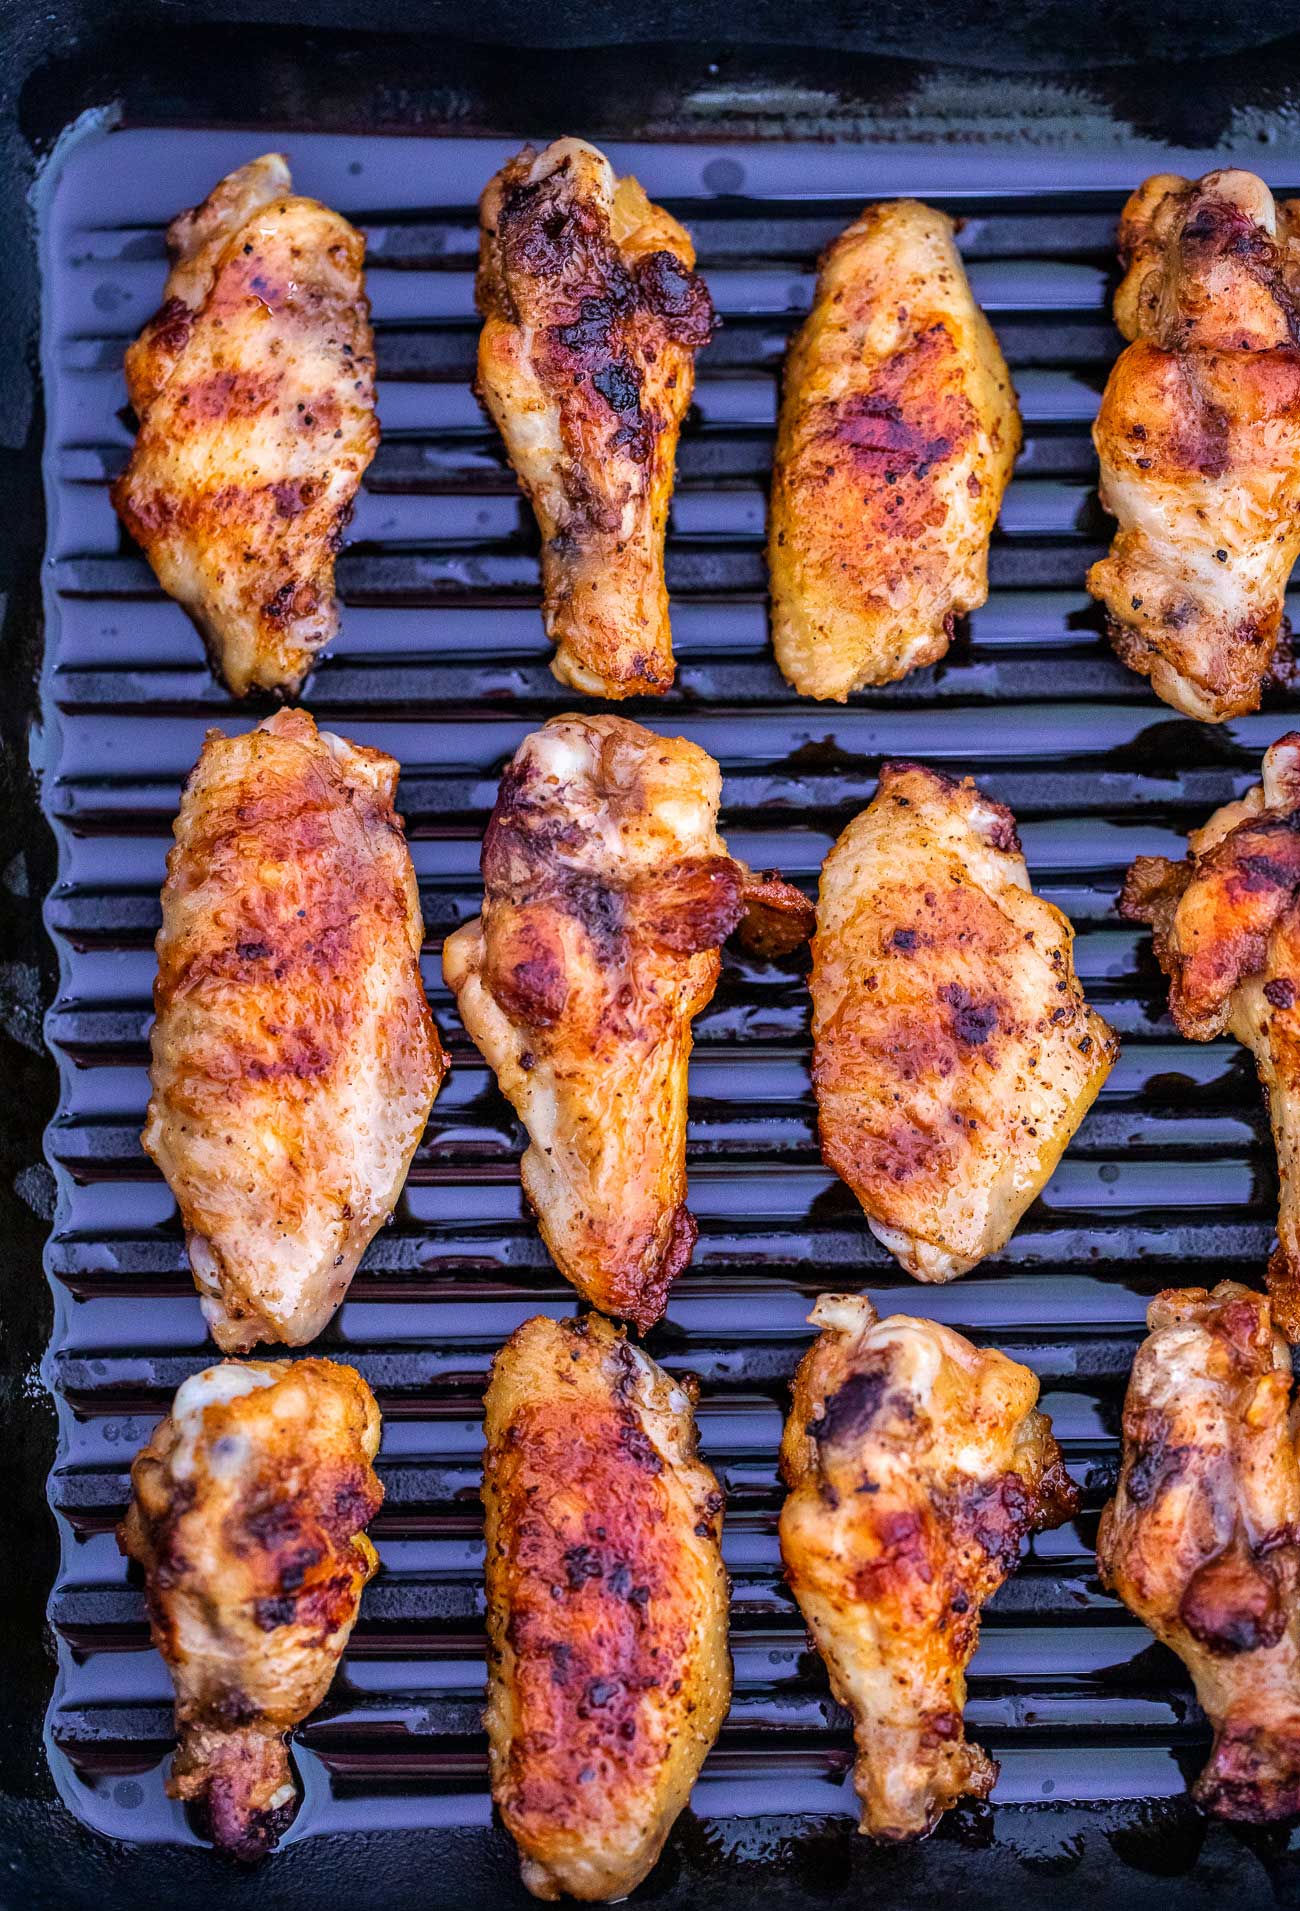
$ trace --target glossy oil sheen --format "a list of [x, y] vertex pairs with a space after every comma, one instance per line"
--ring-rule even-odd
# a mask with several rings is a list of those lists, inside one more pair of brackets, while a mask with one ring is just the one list
[[[1043, 1536], [990, 1609], [970, 1680], [969, 1726], [1003, 1766], [991, 1810], [959, 1812], [939, 1836], [966, 1840], [973, 1881], [993, 1840], [1023, 1850], [1026, 1888], [1043, 1890], [1031, 1806], [1051, 1825], [1048, 1859], [1092, 1812], [1135, 1879], [1188, 1868], [1197, 1844], [1181, 1795], [1207, 1741], [1182, 1671], [1096, 1583], [1096, 1514], [1113, 1481], [1119, 1400], [1148, 1299], [1165, 1284], [1261, 1276], [1276, 1202], [1271, 1153], [1251, 1066], [1230, 1042], [1193, 1046], [1175, 1036], [1143, 937], [1114, 918], [1114, 895], [1133, 854], [1173, 850], [1187, 827], [1252, 780], [1261, 750], [1291, 722], [1283, 703], [1212, 731], [1176, 717], [1112, 657], [1081, 580], [1106, 539], [1087, 432], [1117, 341], [1108, 317], [1114, 221], [1127, 189], [1150, 170], [1227, 162], [1138, 143], [1078, 154], [1042, 194], [1042, 156], [969, 147], [611, 146], [611, 156], [690, 225], [725, 326], [705, 354], [681, 450], [667, 557], [679, 675], [673, 696], [628, 712], [711, 749], [724, 767], [724, 829], [735, 852], [813, 887], [821, 857], [894, 755], [969, 774], [1017, 811], [1034, 884], [1075, 921], [1079, 975], [1126, 1043], [1119, 1064], [1062, 1165], [1003, 1256], [951, 1287], [917, 1288], [889, 1260], [816, 1150], [803, 964], [727, 956], [717, 997], [695, 1025], [689, 1165], [700, 1246], [648, 1346], [671, 1370], [699, 1377], [703, 1449], [727, 1487], [736, 1689], [732, 1712], [664, 1862], [722, 1879], [741, 1863], [820, 1888], [822, 1857], [851, 1823], [850, 1738], [779, 1575], [775, 1456], [788, 1385], [816, 1293], [845, 1287], [993, 1341], [1035, 1368], [1085, 1506], [1077, 1525]], [[453, 1063], [393, 1225], [375, 1242], [322, 1348], [356, 1363], [383, 1405], [385, 1506], [373, 1532], [383, 1561], [330, 1699], [295, 1737], [305, 1801], [288, 1839], [415, 1827], [486, 1835], [479, 1395], [494, 1350], [530, 1313], [573, 1311], [518, 1191], [519, 1128], [461, 1029], [439, 972], [441, 938], [478, 908], [478, 845], [502, 766], [526, 732], [576, 699], [551, 678], [538, 611], [536, 538], [496, 437], [472, 399], [474, 199], [509, 142], [285, 135], [296, 184], [354, 218], [367, 232], [384, 432], [339, 569], [344, 631], [304, 699], [321, 722], [395, 754], [427, 927], [425, 983]], [[185, 1814], [163, 1796], [171, 1690], [113, 1536], [131, 1458], [183, 1377], [211, 1360], [170, 1195], [139, 1149], [159, 882], [181, 784], [208, 726], [247, 727], [265, 708], [232, 705], [208, 672], [197, 635], [117, 529], [106, 488], [127, 450], [121, 351], [161, 297], [165, 220], [267, 144], [266, 136], [153, 128], [74, 140], [47, 183], [43, 235], [48, 553], [43, 797], [61, 849], [47, 920], [61, 953], [61, 989], [47, 1026], [63, 1087], [48, 1146], [61, 1193], [47, 1264], [58, 1306], [45, 1375], [58, 1396], [62, 1439], [50, 1490], [64, 1549], [50, 1608], [61, 1668], [46, 1735], [62, 1796], [84, 1822], [118, 1839], [194, 1842]], [[781, 352], [810, 297], [817, 251], [869, 197], [923, 195], [963, 217], [961, 244], [1020, 391], [1027, 440], [992, 548], [992, 594], [940, 666], [842, 707], [794, 699], [767, 649], [762, 532]], [[886, 1875], [900, 1894], [927, 1858], [890, 1853]], [[1270, 184], [1295, 187], [1300, 157], [1268, 150]], [[498, 1834], [490, 1874], [513, 1903], [514, 1865]]]

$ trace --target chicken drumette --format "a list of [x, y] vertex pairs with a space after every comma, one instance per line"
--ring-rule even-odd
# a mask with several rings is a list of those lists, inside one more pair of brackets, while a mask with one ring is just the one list
[[1159, 697], [1189, 715], [1212, 723], [1255, 708], [1280, 635], [1284, 588], [1300, 546], [1300, 260], [1294, 223], [1296, 201], [1278, 205], [1260, 178], [1236, 170], [1211, 173], [1196, 183], [1170, 174], [1150, 178], [1130, 199], [1121, 218], [1118, 246], [1126, 274], [1115, 298], [1116, 323], [1129, 344], [1112, 371], [1093, 434], [1101, 465], [1101, 502], [1119, 521], [1110, 554], [1089, 571], [1088, 589], [1105, 604], [1112, 641], [1124, 662], [1149, 678]]
[[811, 909], [799, 893], [773, 877], [759, 883], [728, 854], [716, 826], [720, 789], [719, 767], [701, 748], [614, 716], [564, 716], [525, 739], [505, 774], [483, 848], [484, 914], [447, 939], [443, 969], [464, 1023], [529, 1132], [521, 1180], [560, 1272], [597, 1306], [648, 1328], [662, 1313], [671, 1283], [690, 1259], [697, 1228], [685, 1205], [687, 1072], [692, 1020], [711, 999], [720, 971], [720, 944], [747, 912], [770, 947], [786, 925], [796, 939], [811, 927]]
[[1227, 1031], [1252, 1051], [1268, 1101], [1281, 1183], [1277, 1249], [1267, 1271], [1275, 1318], [1291, 1340], [1300, 1340], [1300, 1006], [1300, 732], [1291, 732], [1272, 745], [1263, 759], [1262, 780], [1240, 801], [1225, 805], [1189, 837], [1189, 855], [1180, 863], [1157, 857], [1138, 857], [1128, 873], [1119, 902], [1121, 916], [1152, 925], [1156, 957], [1170, 980], [1170, 1010], [1180, 1032], [1194, 1040], [1211, 1040]]
[[302, 1345], [321, 1331], [341, 1301], [364, 1250], [397, 1200], [446, 1066], [418, 972], [422, 927], [415, 875], [393, 803], [399, 767], [390, 757], [317, 730], [308, 713], [285, 709], [240, 737], [211, 732], [183, 795], [162, 898], [146, 1149], [169, 1181], [185, 1223], [190, 1260], [213, 1337], [224, 1352], [244, 1351], [261, 1339]]
[[536, 514], [542, 539], [543, 610], [547, 631], [557, 645], [552, 667], [560, 681], [589, 694], [613, 698], [665, 692], [675, 674], [664, 573], [664, 539], [680, 425], [691, 403], [695, 354], [710, 338], [714, 313], [687, 232], [630, 177], [618, 179], [602, 153], [579, 139], [564, 138], [538, 153], [528, 146], [491, 179], [481, 200], [481, 244], [476, 296], [485, 319], [479, 344], [477, 390], [504, 438], [511, 463]]
[[336, 634], [335, 560], [360, 482], [377, 448], [373, 344], [363, 277], [364, 240], [345, 219], [314, 200], [293, 194], [287, 163], [271, 153], [227, 176], [200, 207], [178, 216], [167, 233], [172, 263], [162, 307], [126, 354], [127, 390], [140, 427], [128, 465], [113, 487], [114, 506], [166, 589], [191, 614], [230, 689], [240, 696], [255, 688], [296, 694], [318, 653]]
[[1057, 908], [1032, 893], [1011, 812], [974, 788], [915, 765], [886, 765], [874, 801], [845, 830], [823, 866], [813, 950], [813, 1074], [824, 1157], [858, 1195], [874, 1233], [912, 1275], [927, 1281], [951, 1280], [1006, 1244], [1024, 1211], [1047, 1180], [1110, 1070], [1118, 1048], [1108, 1025], [1086, 1005], [1071, 962], [1072, 926]]
[[653, 1865], [726, 1715], [732, 1679], [727, 1644], [728, 1585], [720, 1548], [723, 1499], [712, 1472], [697, 1458], [692, 1383], [678, 1383], [597, 1314], [578, 1320], [532, 1319], [517, 1330], [496, 1358], [486, 1400], [485, 1504], [489, 1653], [487, 1724], [493, 1796], [521, 1852], [523, 1882], [538, 1898], [616, 1899], [632, 1891]]
[[1216, 1816], [1260, 1823], [1300, 1812], [1300, 1471], [1289, 1411], [1292, 1377], [1287, 1345], [1273, 1328], [1266, 1298], [1232, 1281], [1213, 1289], [1166, 1290], [1148, 1308], [1149, 1333], [1136, 1355], [1125, 1401], [1122, 1466], [1117, 1494], [1101, 1515], [1097, 1557], [1103, 1581], [1186, 1663], [1215, 1736], [1211, 1758], [1193, 1788], [1197, 1803]]
[[791, 684], [806, 695], [844, 700], [854, 689], [891, 682], [944, 656], [956, 616], [986, 601], [989, 539], [1020, 443], [1020, 421], [1010, 377], [993, 331], [972, 297], [948, 216], [914, 200], [872, 205], [830, 247], [821, 264], [812, 311], [796, 338], [786, 367], [768, 526], [773, 635], [778, 663]]
[[922, 1837], [962, 1794], [986, 1798], [998, 1773], [994, 1761], [964, 1738], [965, 1671], [978, 1641], [981, 1608], [1017, 1565], [1022, 1539], [1073, 1515], [1077, 1499], [1046, 1416], [1037, 1411], [1038, 1381], [1031, 1372], [995, 1349], [979, 1349], [941, 1324], [899, 1315], [879, 1320], [867, 1299], [826, 1294], [810, 1317], [822, 1333], [800, 1363], [780, 1456], [789, 1493], [779, 1525], [788, 1579], [829, 1672], [833, 1693], [853, 1714], [862, 1832], [892, 1842]]
[[353, 1368], [318, 1358], [279, 1364], [228, 1361], [193, 1376], [180, 1387], [170, 1413], [132, 1464], [132, 1500], [118, 1535], [122, 1550], [143, 1567], [152, 1637], [174, 1680], [179, 1744], [167, 1788], [171, 1796], [199, 1804], [216, 1845], [247, 1861], [265, 1854], [294, 1813], [295, 1790], [285, 1736], [324, 1699], [357, 1616], [361, 1593], [379, 1563], [364, 1530], [384, 1496], [372, 1466], [380, 1440], [380, 1414], [369, 1388]]

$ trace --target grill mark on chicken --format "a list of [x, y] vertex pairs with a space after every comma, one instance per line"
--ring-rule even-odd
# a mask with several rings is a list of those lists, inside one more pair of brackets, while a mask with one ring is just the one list
[[1103, 1512], [1097, 1537], [1101, 1580], [1186, 1663], [1215, 1734], [1211, 1757], [1192, 1790], [1201, 1808], [1217, 1816], [1258, 1824], [1292, 1816], [1300, 1809], [1300, 1526], [1300, 1468], [1288, 1410], [1292, 1388], [1291, 1363], [1263, 1297], [1231, 1281], [1213, 1289], [1166, 1290], [1148, 1309], [1148, 1335], [1136, 1354], [1125, 1403], [1121, 1471], [1116, 1495]]

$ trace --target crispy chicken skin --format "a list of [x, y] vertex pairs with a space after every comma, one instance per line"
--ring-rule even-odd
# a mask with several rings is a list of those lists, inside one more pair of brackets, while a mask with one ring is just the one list
[[496, 1357], [486, 1399], [485, 1501], [489, 1659], [488, 1735], [492, 1795], [521, 1853], [523, 1882], [537, 1898], [618, 1899], [634, 1889], [656, 1861], [728, 1710], [732, 1678], [727, 1642], [728, 1586], [720, 1549], [723, 1498], [712, 1472], [698, 1459], [692, 1382], [676, 1382], [604, 1319], [594, 1314], [580, 1320], [531, 1319], [517, 1330]]
[[716, 826], [721, 774], [715, 761], [692, 742], [661, 737], [620, 716], [559, 716], [525, 739], [505, 773], [483, 847], [484, 913], [446, 940], [442, 966], [466, 1029], [490, 1064], [531, 1137], [520, 1174], [548, 1248], [563, 1275], [594, 1305], [648, 1328], [662, 1314], [671, 1283], [690, 1260], [697, 1228], [685, 1205], [687, 1074], [692, 1019], [710, 1002], [720, 974], [720, 945], [752, 904], [767, 947], [787, 928], [796, 939], [811, 929], [811, 909], [799, 893], [772, 877], [759, 881], [728, 855]]
[[363, 277], [364, 240], [346, 220], [314, 200], [294, 195], [286, 161], [271, 153], [227, 176], [200, 207], [180, 215], [167, 232], [172, 265], [161, 308], [126, 354], [126, 387], [140, 426], [130, 461], [112, 488], [113, 504], [168, 593], [192, 615], [228, 688], [241, 697], [254, 688], [295, 695], [320, 650], [337, 634], [334, 563], [358, 489], [377, 447], [373, 343]]
[[1107, 1024], [1086, 1004], [1072, 965], [1073, 930], [1061, 911], [1032, 893], [1011, 812], [975, 789], [914, 764], [885, 764], [874, 801], [846, 828], [823, 866], [812, 959], [813, 1073], [824, 1158], [855, 1192], [878, 1239], [921, 1281], [947, 1281], [1004, 1247], [1025, 1210], [1047, 1180], [1114, 1063], [1118, 1044]]
[[664, 570], [664, 542], [679, 430], [692, 399], [695, 354], [709, 340], [715, 317], [687, 232], [630, 177], [618, 179], [602, 153], [579, 139], [565, 138], [538, 153], [527, 146], [490, 181], [482, 197], [477, 300], [483, 315], [476, 388], [505, 441], [511, 463], [537, 516], [542, 542], [543, 615], [556, 650], [551, 669], [560, 681], [587, 694], [614, 699], [665, 692], [675, 675]]
[[213, 1337], [224, 1352], [243, 1352], [261, 1340], [303, 1344], [321, 1332], [340, 1303], [366, 1246], [397, 1200], [446, 1066], [418, 972], [422, 924], [414, 872], [393, 802], [399, 766], [389, 757], [318, 730], [306, 711], [283, 709], [243, 736], [211, 731], [183, 795], [162, 898], [148, 1118], [142, 1143], [166, 1177], [181, 1210], [193, 1272]]
[[1119, 224], [1119, 251], [1126, 272], [1115, 299], [1116, 323], [1129, 344], [1111, 373], [1093, 435], [1101, 466], [1101, 500], [1119, 523], [1109, 555], [1089, 571], [1088, 589], [1106, 605], [1111, 638], [1123, 662], [1149, 678], [1158, 696], [1189, 716], [1214, 723], [1257, 707], [1281, 628], [1284, 589], [1300, 546], [1300, 262], [1294, 223], [1297, 202], [1276, 203], [1262, 181], [1248, 172], [1224, 170], [1194, 182], [1170, 174], [1151, 178], [1130, 198]]
[[1288, 1419], [1292, 1377], [1287, 1345], [1273, 1327], [1266, 1298], [1234, 1282], [1215, 1287], [1167, 1290], [1150, 1303], [1147, 1337], [1136, 1354], [1124, 1407], [1122, 1464], [1117, 1494], [1101, 1515], [1097, 1560], [1103, 1582], [1186, 1663], [1215, 1736], [1211, 1758], [1192, 1790], [1204, 1811], [1256, 1824], [1300, 1813], [1300, 1483], [1294, 1426]]
[[773, 636], [778, 664], [800, 693], [843, 701], [855, 689], [892, 682], [945, 655], [956, 616], [986, 601], [988, 542], [1020, 443], [1020, 421], [1010, 377], [995, 335], [971, 294], [947, 215], [908, 200], [870, 206], [830, 247], [822, 260], [812, 310], [794, 342], [786, 367], [769, 516], [769, 557]]
[[1170, 1011], [1181, 1034], [1204, 1042], [1228, 1032], [1252, 1051], [1267, 1098], [1278, 1160], [1280, 1184], [1279, 1244], [1267, 1270], [1275, 1320], [1292, 1341], [1300, 1340], [1300, 1006], [1300, 732], [1291, 732], [1274, 743], [1263, 757], [1262, 780], [1240, 801], [1225, 805], [1189, 837], [1189, 855], [1180, 863], [1157, 857], [1138, 857], [1128, 873], [1119, 903], [1121, 916], [1153, 927], [1155, 955], [1170, 980]]
[[380, 1413], [366, 1383], [350, 1366], [314, 1358], [279, 1364], [227, 1361], [189, 1378], [178, 1391], [172, 1409], [132, 1464], [132, 1501], [117, 1534], [122, 1551], [143, 1567], [153, 1640], [174, 1678], [179, 1745], [167, 1788], [171, 1796], [201, 1805], [215, 1844], [242, 1860], [257, 1859], [272, 1847], [297, 1807], [285, 1736], [323, 1701], [355, 1621], [362, 1591], [379, 1564], [364, 1529], [380, 1506], [384, 1492], [372, 1468], [380, 1437]]
[[821, 1334], [799, 1365], [781, 1451], [781, 1471], [790, 1490], [780, 1521], [781, 1550], [789, 1582], [829, 1672], [833, 1694], [853, 1714], [862, 1832], [890, 1842], [923, 1837], [961, 1795], [987, 1797], [998, 1772], [995, 1762], [964, 1738], [965, 1671], [978, 1641], [981, 1608], [1015, 1568], [1023, 1538], [1072, 1516], [1077, 1499], [1046, 1416], [1037, 1411], [1038, 1381], [1031, 1372], [995, 1349], [979, 1349], [945, 1326], [899, 1314], [880, 1320], [866, 1298], [825, 1294], [809, 1317]]

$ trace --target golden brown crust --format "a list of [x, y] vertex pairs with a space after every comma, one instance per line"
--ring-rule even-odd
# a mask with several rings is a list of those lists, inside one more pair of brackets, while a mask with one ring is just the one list
[[163, 898], [151, 1065], [152, 1096], [143, 1142], [171, 1185], [185, 1221], [191, 1257], [214, 1336], [225, 1351], [245, 1350], [261, 1338], [301, 1345], [320, 1331], [341, 1300], [363, 1251], [396, 1200], [446, 1066], [418, 973], [422, 928], [414, 874], [393, 803], [398, 768], [392, 759], [318, 732], [307, 712], [284, 709], [241, 737], [211, 732], [182, 800]]
[[1281, 1179], [1278, 1245], [1267, 1272], [1276, 1321], [1291, 1339], [1300, 1339], [1300, 954], [1300, 734], [1292, 731], [1272, 745], [1264, 758], [1261, 784], [1217, 813], [1189, 838], [1189, 855], [1179, 864], [1163, 858], [1139, 857], [1128, 872], [1118, 906], [1121, 916], [1153, 927], [1155, 956], [1170, 979], [1170, 1010], [1180, 1032], [1191, 1039], [1210, 1040], [1228, 1031], [1252, 1051], [1268, 1099]]
[[824, 864], [813, 953], [813, 1070], [823, 1154], [859, 1198], [873, 1229], [910, 1272], [924, 1280], [949, 1280], [1001, 1248], [1057, 1161], [1111, 1068], [1118, 1046], [1108, 1026], [1086, 1004], [1071, 962], [1072, 929], [1060, 911], [1031, 893], [1011, 812], [983, 797], [969, 780], [959, 784], [917, 765], [884, 765], [876, 799], [844, 832]]
[[773, 634], [778, 662], [791, 683], [804, 694], [841, 700], [860, 687], [891, 682], [945, 654], [956, 616], [982, 603], [987, 593], [987, 545], [1020, 442], [1020, 424], [1010, 377], [990, 326], [974, 303], [946, 215], [911, 200], [871, 206], [833, 243], [822, 260], [812, 312], [794, 342], [787, 365], [774, 468], [769, 534]]
[[944, 1326], [902, 1315], [879, 1321], [865, 1298], [825, 1295], [810, 1317], [823, 1331], [799, 1364], [781, 1451], [782, 1472], [790, 1492], [781, 1517], [782, 1554], [793, 1590], [828, 1667], [833, 1692], [854, 1715], [862, 1831], [889, 1842], [921, 1838], [962, 1794], [986, 1798], [998, 1772], [994, 1762], [964, 1738], [965, 1671], [978, 1641], [981, 1607], [1016, 1567], [1024, 1537], [1071, 1517], [1078, 1504], [1047, 1417], [1035, 1410], [1039, 1384], [1030, 1372], [994, 1349], [978, 1349]]
[[1131, 342], [1111, 373], [1093, 434], [1101, 464], [1101, 501], [1120, 520], [1110, 554], [1089, 571], [1088, 589], [1106, 604], [1110, 636], [1125, 664], [1150, 678], [1158, 695], [1188, 714], [1213, 723], [1256, 708], [1281, 634], [1284, 588], [1300, 545], [1300, 328], [1297, 319], [1300, 262], [1289, 217], [1253, 174], [1221, 171], [1196, 182], [1160, 175], [1134, 193], [1120, 222], [1119, 244], [1127, 274], [1116, 296], [1116, 323]]
[[172, 263], [163, 305], [126, 354], [126, 384], [140, 426], [128, 466], [111, 488], [114, 506], [166, 589], [194, 617], [216, 666], [236, 696], [258, 687], [292, 695], [338, 627], [333, 570], [357, 490], [377, 447], [373, 343], [363, 277], [364, 240], [346, 221], [314, 200], [293, 196], [287, 165], [269, 154], [223, 179], [203, 206], [178, 216], [167, 234]]
[[1136, 1355], [1125, 1402], [1122, 1464], [1117, 1494], [1103, 1512], [1097, 1538], [1101, 1578], [1187, 1665], [1215, 1734], [1211, 1758], [1192, 1790], [1202, 1808], [1217, 1816], [1257, 1823], [1294, 1816], [1300, 1809], [1300, 1474], [1288, 1413], [1291, 1388], [1290, 1360], [1264, 1297], [1230, 1281], [1213, 1289], [1168, 1290], [1153, 1301], [1148, 1313], [1149, 1334]]
[[530, 1133], [521, 1179], [559, 1270], [596, 1306], [648, 1328], [663, 1313], [671, 1284], [689, 1261], [697, 1230], [686, 1207], [685, 1122], [691, 1023], [717, 987], [721, 944], [747, 913], [766, 947], [789, 946], [808, 909], [799, 893], [771, 876], [760, 883], [729, 855], [716, 827], [720, 780], [717, 764], [693, 743], [661, 737], [624, 718], [564, 716], [527, 738], [505, 773], [483, 847], [484, 912], [444, 945], [444, 974], [465, 1024]]
[[731, 1681], [726, 1642], [727, 1588], [720, 1549], [723, 1496], [697, 1454], [691, 1395], [595, 1315], [580, 1321], [532, 1320], [516, 1331], [495, 1361], [486, 1404], [487, 1572], [490, 1682], [487, 1720], [494, 1799], [522, 1854], [524, 1883], [539, 1897], [609, 1898], [632, 1890], [654, 1863], [726, 1712]]
[[380, 1416], [369, 1389], [354, 1369], [321, 1358], [281, 1364], [227, 1362], [184, 1384], [173, 1409], [132, 1464], [132, 1500], [118, 1533], [121, 1549], [143, 1568], [153, 1641], [174, 1676], [179, 1744], [167, 1791], [202, 1806], [215, 1844], [249, 1861], [270, 1850], [296, 1808], [285, 1737], [323, 1699], [355, 1620], [362, 1590], [377, 1568], [376, 1554], [363, 1532], [384, 1497], [371, 1463], [378, 1448]]
[[477, 389], [503, 435], [522, 488], [536, 511], [543, 541], [543, 610], [548, 632], [558, 646], [552, 668], [562, 683], [610, 698], [665, 692], [675, 674], [662, 553], [678, 435], [693, 389], [695, 353], [708, 341], [715, 317], [687, 232], [630, 179], [617, 180], [602, 153], [580, 141], [566, 138], [539, 154], [527, 146], [491, 180], [482, 197], [478, 302], [485, 319], [479, 346]]

